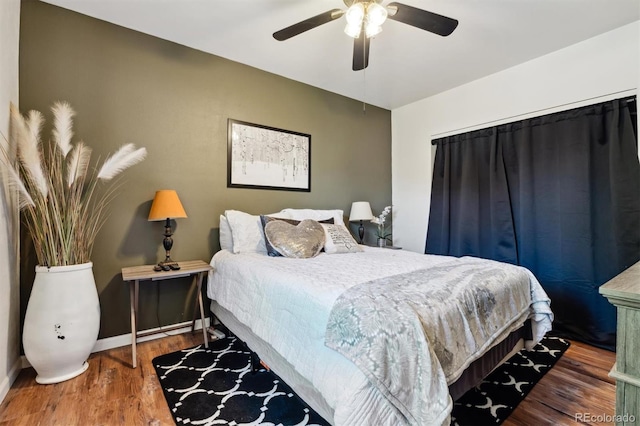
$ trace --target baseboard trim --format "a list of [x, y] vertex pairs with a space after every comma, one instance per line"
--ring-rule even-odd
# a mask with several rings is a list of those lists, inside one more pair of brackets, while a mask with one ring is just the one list
[[[168, 335], [176, 335], [191, 331], [192, 321], [188, 321], [166, 327], [181, 327], [166, 331], [161, 327], [145, 330], [138, 330], [141, 331], [154, 333], [137, 339], [137, 343], [140, 343], [165, 337]], [[99, 339], [91, 352], [93, 353], [125, 346], [130, 346], [132, 339], [132, 333]], [[198, 319], [195, 324], [195, 329], [198, 330], [202, 329], [202, 322]], [[208, 327], [209, 319], [205, 318], [205, 327]]]
[[[165, 327], [174, 327], [170, 330], [165, 330], [161, 327], [145, 330], [139, 330], [144, 332], [153, 333], [142, 337], [137, 338], [137, 344], [144, 342], [159, 339], [165, 337], [168, 335], [175, 335], [185, 333], [191, 331], [192, 321], [188, 321]], [[94, 353], [116, 348], [126, 346], [130, 346], [132, 341], [132, 333], [125, 334], [101, 339], [98, 339], [92, 351]], [[32, 367], [24, 355], [21, 358], [22, 369]], [[202, 330], [202, 322], [199, 318], [195, 324], [195, 330]], [[209, 318], [205, 318], [205, 327], [208, 327], [209, 323]]]
[[8, 393], [12, 385], [18, 376], [21, 370], [22, 362], [19, 357], [14, 363], [9, 371], [7, 375], [0, 384], [0, 402], [1, 404]]

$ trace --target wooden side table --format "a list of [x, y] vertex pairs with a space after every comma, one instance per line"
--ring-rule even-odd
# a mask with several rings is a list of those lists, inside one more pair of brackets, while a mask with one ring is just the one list
[[640, 351], [640, 261], [621, 273], [600, 287], [599, 291], [617, 308], [617, 328], [616, 361], [609, 375], [616, 380], [616, 425], [630, 425], [635, 423], [640, 415], [640, 359], [638, 355]]
[[[156, 331], [137, 332], [137, 326], [138, 298], [139, 290], [139, 282], [147, 280], [158, 281], [193, 276], [193, 280], [197, 285], [196, 302], [199, 306], [203, 334], [205, 347], [208, 347], [208, 338], [205, 323], [205, 316], [201, 291], [204, 274], [213, 269], [211, 265], [201, 260], [188, 261], [178, 262], [180, 270], [161, 271], [157, 272], [153, 270], [154, 265], [147, 265], [122, 268], [122, 273], [123, 281], [129, 282], [130, 294], [131, 323], [132, 337], [132, 368], [136, 368], [137, 364], [137, 355], [136, 350], [137, 338], [155, 333]], [[164, 332], [183, 327], [180, 325], [163, 328]], [[192, 333], [195, 329], [195, 323], [196, 319], [194, 311], [194, 317], [192, 323]]]

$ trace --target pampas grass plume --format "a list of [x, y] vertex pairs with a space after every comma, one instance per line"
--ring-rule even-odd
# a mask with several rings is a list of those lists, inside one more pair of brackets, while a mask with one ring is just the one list
[[8, 180], [9, 188], [16, 190], [18, 193], [18, 205], [19, 209], [36, 206], [33, 200], [22, 181], [20, 178], [19, 173], [12, 167], [7, 167], [8, 175]]
[[75, 112], [67, 102], [56, 102], [51, 109], [54, 115], [54, 128], [52, 132], [53, 138], [62, 152], [65, 158], [72, 149], [71, 139], [73, 135], [72, 127], [73, 123], [72, 119], [75, 114]]
[[140, 148], [136, 150], [133, 144], [129, 143], [124, 145], [115, 153], [110, 157], [106, 159], [98, 174], [98, 178], [107, 181], [111, 179], [126, 169], [140, 162], [145, 158], [147, 153], [145, 148]]
[[73, 148], [73, 149], [69, 158], [67, 168], [67, 181], [69, 188], [79, 179], [83, 178], [86, 174], [88, 168], [92, 150], [81, 141]]
[[46, 198], [48, 194], [48, 185], [43, 171], [41, 162], [40, 139], [40, 131], [44, 119], [40, 112], [33, 110], [29, 112], [27, 121], [12, 104], [10, 110], [11, 117], [17, 129], [18, 140], [17, 149], [18, 155], [23, 165], [27, 172], [29, 182], [38, 189], [42, 197]]

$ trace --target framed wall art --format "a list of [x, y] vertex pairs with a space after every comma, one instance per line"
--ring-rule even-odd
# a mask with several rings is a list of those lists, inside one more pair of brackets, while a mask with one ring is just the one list
[[310, 174], [311, 160], [310, 155], [311, 135], [236, 120], [228, 119], [228, 182], [227, 186], [231, 188], [248, 188], [310, 192]]

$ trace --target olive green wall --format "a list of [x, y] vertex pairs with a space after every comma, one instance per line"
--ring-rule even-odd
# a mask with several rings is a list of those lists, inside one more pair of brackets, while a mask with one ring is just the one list
[[[367, 106], [365, 115], [360, 102], [224, 59], [43, 3], [27, 1], [22, 3], [20, 45], [20, 110], [38, 109], [51, 118], [50, 107], [55, 100], [66, 100], [76, 109], [75, 130], [76, 140], [83, 139], [94, 151], [93, 158], [103, 158], [124, 143], [131, 142], [148, 149], [148, 159], [123, 173], [125, 183], [112, 206], [112, 213], [97, 239], [92, 258], [102, 311], [101, 338], [130, 332], [128, 291], [119, 274], [122, 267], [156, 262], [162, 255], [162, 223], [145, 220], [156, 189], [176, 189], [189, 217], [177, 220], [172, 257], [177, 260], [200, 259], [208, 261], [218, 248], [219, 215], [227, 209], [236, 209], [254, 213], [270, 213], [286, 207], [340, 208], [348, 217], [351, 201], [369, 200], [376, 215], [391, 202], [391, 114], [388, 110]], [[311, 134], [311, 193], [283, 191], [227, 188], [227, 118]], [[140, 299], [141, 329], [190, 320], [193, 311], [188, 286], [169, 281], [159, 284], [142, 284]], [[33, 276], [33, 262], [23, 253], [22, 302], [24, 312]]]

